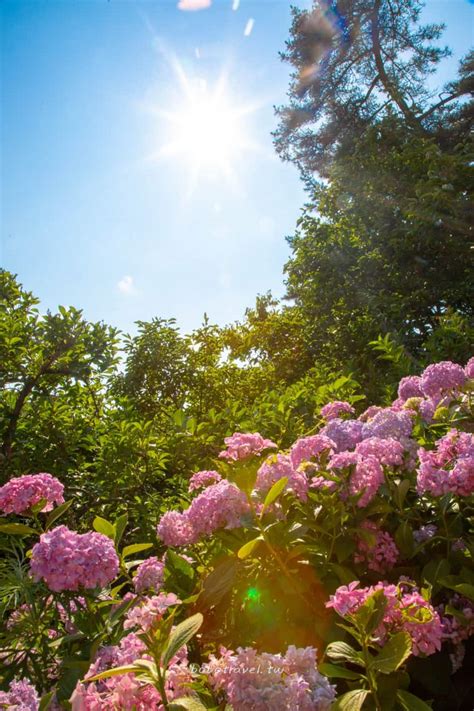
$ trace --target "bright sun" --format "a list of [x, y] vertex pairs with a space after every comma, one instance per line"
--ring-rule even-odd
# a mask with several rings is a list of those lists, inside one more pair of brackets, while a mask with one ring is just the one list
[[181, 153], [188, 158], [198, 168], [215, 167], [224, 169], [228, 168], [245, 142], [241, 117], [236, 109], [232, 108], [227, 97], [220, 92], [210, 93], [205, 84], [201, 84], [190, 94], [181, 109], [174, 114], [172, 121], [173, 143], [177, 152]]
[[250, 140], [245, 120], [246, 115], [254, 111], [256, 107], [243, 106], [232, 100], [227, 90], [227, 85], [224, 75], [211, 90], [204, 80], [191, 81], [179, 65], [174, 67], [181, 89], [179, 98], [170, 112], [154, 108], [155, 113], [167, 122], [167, 126], [161, 125], [165, 130], [166, 138], [155, 157], [178, 156], [187, 166], [190, 178], [189, 193], [193, 191], [199, 179], [205, 176], [219, 179], [224, 177], [235, 183], [236, 179], [235, 167], [247, 151], [258, 147]]

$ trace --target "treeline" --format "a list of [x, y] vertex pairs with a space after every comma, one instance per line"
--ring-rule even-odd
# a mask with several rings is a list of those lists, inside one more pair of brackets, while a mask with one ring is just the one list
[[181, 498], [191, 472], [211, 464], [225, 437], [235, 431], [260, 431], [283, 448], [317, 425], [320, 407], [332, 399], [343, 399], [364, 408], [373, 401], [391, 400], [400, 376], [420, 372], [426, 364], [448, 358], [464, 364], [472, 353], [474, 292], [472, 234], [472, 179], [470, 129], [472, 116], [473, 56], [463, 59], [458, 74], [443, 90], [427, 90], [427, 79], [448, 51], [436, 47], [442, 27], [419, 25], [420, 2], [416, 0], [341, 0], [304, 12], [296, 10], [284, 59], [295, 67], [287, 107], [279, 108], [280, 124], [274, 139], [282, 158], [296, 162], [308, 187], [308, 201], [291, 241], [292, 256], [285, 268], [288, 300], [278, 304], [270, 294], [260, 296], [241, 321], [222, 328], [205, 319], [201, 327], [184, 336], [173, 320], [138, 321], [136, 336], [124, 336], [105, 324], [87, 322], [79, 310], [60, 307], [57, 313], [40, 314], [38, 300], [7, 271], [0, 272], [0, 420], [2, 478], [44, 470], [58, 476], [76, 494], [81, 508], [74, 512], [79, 524], [93, 501], [95, 513], [128, 512], [134, 524], [151, 531], [167, 501]]

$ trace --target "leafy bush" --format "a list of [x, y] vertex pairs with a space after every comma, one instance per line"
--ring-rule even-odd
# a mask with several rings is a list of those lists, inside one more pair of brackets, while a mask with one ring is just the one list
[[468, 709], [474, 632], [474, 538], [473, 533], [474, 447], [472, 410], [474, 359], [464, 368], [448, 361], [429, 366], [421, 375], [402, 378], [397, 399], [388, 407], [370, 407], [356, 418], [353, 406], [341, 400], [325, 404], [317, 427], [284, 450], [258, 434], [233, 434], [211, 468], [192, 476], [186, 503], [160, 516], [157, 541], [123, 545], [128, 516], [121, 514], [112, 522], [96, 515], [91, 530], [80, 535], [58, 521], [72, 510], [59, 481], [45, 474], [13, 478], [0, 489], [0, 508], [8, 518], [0, 526], [3, 555], [1, 601], [5, 623], [0, 642], [3, 667], [0, 703], [26, 708], [137, 709], [325, 710], [330, 709]]

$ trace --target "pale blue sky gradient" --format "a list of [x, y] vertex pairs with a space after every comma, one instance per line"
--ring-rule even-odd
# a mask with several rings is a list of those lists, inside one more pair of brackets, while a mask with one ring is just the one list
[[[306, 197], [295, 167], [280, 162], [273, 151], [270, 133], [276, 124], [272, 105], [284, 103], [290, 69], [277, 58], [289, 33], [290, 11], [286, 0], [241, 0], [238, 10], [232, 11], [232, 0], [215, 0], [211, 8], [197, 12], [179, 12], [175, 0], [86, 0], [38, 1], [4, 0], [0, 4], [2, 73], [1, 160], [1, 263], [40, 297], [44, 308], [55, 309], [59, 303], [83, 308], [87, 319], [102, 320], [131, 331], [135, 320], [174, 316], [185, 331], [200, 325], [205, 311], [212, 321], [222, 324], [240, 318], [258, 294], [270, 289], [278, 296], [284, 292], [282, 268], [290, 253], [284, 237], [292, 233]], [[205, 80], [211, 88], [223, 71], [227, 72], [229, 91], [236, 105], [258, 106], [245, 119], [245, 130], [260, 150], [241, 153], [235, 163], [236, 184], [228, 182], [217, 172], [203, 174], [192, 196], [187, 196], [189, 169], [184, 158], [151, 160], [166, 138], [167, 124], [149, 109], [171, 109], [178, 89], [170, 61], [175, 56], [189, 77]], [[472, 5], [466, 0], [428, 0], [424, 19], [447, 22], [446, 43], [453, 47], [456, 63], [472, 43]], [[445, 79], [453, 76], [452, 59], [442, 71]], [[243, 35], [250, 17], [255, 21], [250, 36]]]

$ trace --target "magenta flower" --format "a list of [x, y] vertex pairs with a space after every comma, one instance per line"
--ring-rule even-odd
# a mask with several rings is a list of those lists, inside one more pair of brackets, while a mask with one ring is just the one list
[[421, 388], [424, 394], [429, 397], [438, 397], [449, 392], [457, 391], [464, 383], [466, 379], [466, 374], [461, 366], [450, 361], [444, 361], [428, 366], [422, 374], [421, 379]]
[[447, 434], [436, 442], [436, 449], [428, 452], [421, 447], [418, 451], [420, 466], [417, 472], [417, 489], [420, 494], [427, 493], [438, 496], [451, 492], [461, 496], [467, 496], [474, 493], [474, 437], [471, 433], [461, 432], [452, 428]]
[[354, 563], [365, 563], [369, 569], [380, 573], [384, 573], [390, 570], [397, 563], [399, 556], [399, 551], [393, 539], [389, 533], [380, 529], [374, 522], [367, 520], [361, 524], [361, 528], [374, 534], [375, 541], [370, 543], [362, 537], [357, 539], [357, 550], [354, 556]]
[[142, 599], [126, 613], [126, 619], [124, 623], [124, 629], [130, 629], [137, 628], [141, 631], [146, 632], [159, 622], [168, 608], [181, 602], [177, 596], [173, 593], [163, 593], [162, 591], [159, 595]]
[[64, 503], [63, 493], [64, 487], [59, 480], [48, 473], [38, 473], [40, 474], [25, 475], [12, 479], [0, 488], [0, 509], [6, 514], [14, 513], [19, 514], [25, 513], [42, 500], [46, 500], [45, 505], [41, 511], [47, 512], [53, 509], [54, 505]]
[[327, 420], [330, 420], [338, 417], [343, 414], [354, 414], [355, 412], [354, 408], [346, 401], [333, 401], [326, 404], [321, 410], [321, 416]]
[[401, 379], [398, 388], [398, 393], [399, 399], [403, 402], [413, 397], [423, 397], [423, 392], [421, 388], [421, 376], [408, 376]]
[[310, 436], [301, 438], [296, 441], [291, 448], [290, 455], [291, 464], [294, 469], [298, 468], [302, 462], [317, 459], [324, 453], [331, 453], [336, 447], [335, 442], [323, 434], [317, 434]]
[[18, 681], [13, 680], [10, 684], [8, 692], [0, 691], [0, 707], [20, 711], [38, 711], [39, 707], [40, 699], [34, 686], [26, 679]]
[[227, 449], [218, 454], [220, 458], [236, 461], [246, 459], [254, 455], [258, 455], [264, 450], [270, 448], [275, 448], [278, 446], [269, 439], [265, 439], [258, 433], [251, 434], [249, 433], [235, 433], [231, 436], [224, 439]]
[[133, 581], [135, 592], [139, 594], [148, 590], [159, 591], [163, 583], [164, 563], [156, 557], [150, 557], [142, 562], [138, 567]]
[[269, 457], [258, 470], [257, 478], [255, 487], [256, 491], [265, 495], [274, 483], [284, 477], [288, 477], [288, 482], [286, 489], [293, 491], [296, 496], [301, 500], [306, 502], [309, 481], [303, 472], [295, 470], [289, 456], [284, 454], [278, 454]]
[[343, 420], [339, 418], [334, 418], [327, 423], [320, 431], [319, 436], [324, 435], [334, 442], [336, 446], [335, 451], [339, 452], [353, 449], [362, 439], [362, 432], [363, 424], [358, 420]]
[[221, 475], [217, 471], [211, 470], [209, 471], [200, 471], [192, 475], [189, 482], [188, 491], [191, 492], [199, 489], [204, 488], [221, 480]]
[[400, 466], [403, 462], [404, 447], [399, 441], [391, 437], [386, 438], [374, 437], [369, 437], [356, 445], [356, 453], [362, 457], [366, 457], [370, 455], [374, 456], [380, 463], [389, 466]]
[[470, 379], [474, 379], [474, 356], [470, 358], [465, 367], [464, 370], [466, 377]]
[[117, 575], [119, 568], [119, 561], [112, 541], [104, 535], [96, 532], [81, 534], [72, 531], [63, 525], [41, 535], [38, 543], [33, 547], [30, 568], [33, 578], [37, 581], [43, 579], [50, 589], [56, 592], [66, 590], [74, 591], [84, 588], [88, 589], [107, 586]]

